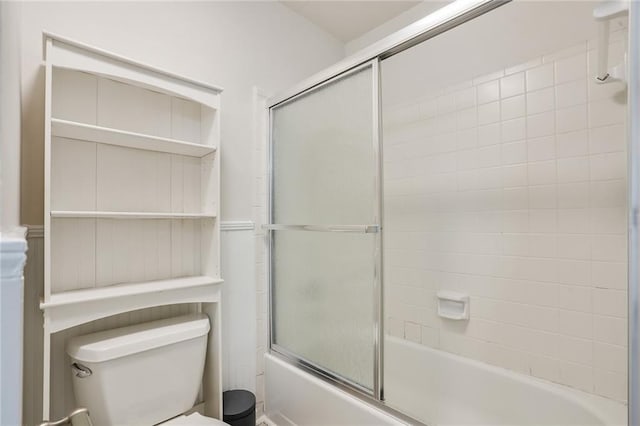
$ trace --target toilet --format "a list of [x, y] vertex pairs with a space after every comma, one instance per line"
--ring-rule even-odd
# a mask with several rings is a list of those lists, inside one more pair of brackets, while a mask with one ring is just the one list
[[198, 413], [184, 414], [192, 409], [201, 386], [206, 356], [207, 337], [210, 327], [208, 316], [202, 314], [193, 314], [74, 337], [68, 340], [66, 350], [71, 359], [71, 371], [77, 406], [88, 408], [94, 426], [123, 425], [227, 425], [222, 421], [204, 416]]

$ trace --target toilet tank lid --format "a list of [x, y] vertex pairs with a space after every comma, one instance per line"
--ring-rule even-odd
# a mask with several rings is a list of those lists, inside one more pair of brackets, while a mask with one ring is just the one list
[[66, 352], [69, 356], [78, 361], [98, 363], [110, 360], [199, 337], [207, 334], [210, 328], [208, 316], [204, 314], [192, 314], [183, 316], [145, 323], [74, 337], [67, 342]]

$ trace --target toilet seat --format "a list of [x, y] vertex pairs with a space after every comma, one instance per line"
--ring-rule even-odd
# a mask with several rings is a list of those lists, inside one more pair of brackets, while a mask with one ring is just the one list
[[228, 424], [220, 420], [204, 416], [196, 412], [192, 413], [193, 414], [179, 416], [161, 424], [162, 425], [186, 425], [219, 426], [228, 426]]

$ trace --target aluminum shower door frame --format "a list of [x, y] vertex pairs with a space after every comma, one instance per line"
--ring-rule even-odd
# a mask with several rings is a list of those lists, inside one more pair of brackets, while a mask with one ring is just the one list
[[376, 180], [378, 213], [379, 224], [382, 225], [383, 200], [382, 187], [382, 136], [380, 70], [380, 61], [401, 52], [510, 2], [512, 0], [457, 0], [343, 60], [269, 99], [266, 104], [269, 110], [267, 174], [268, 172], [268, 190], [267, 199], [268, 223], [264, 228], [268, 235], [267, 254], [269, 299], [268, 306], [268, 338], [270, 351], [287, 362], [304, 370], [367, 402], [409, 424], [423, 424], [384, 403], [383, 371], [384, 367], [384, 334], [382, 260], [382, 235], [378, 234], [375, 260], [376, 280], [374, 287], [375, 328], [374, 351], [374, 388], [372, 392], [309, 361], [301, 358], [275, 343], [274, 332], [273, 290], [274, 286], [273, 243], [272, 233], [279, 225], [273, 223], [273, 158], [272, 129], [274, 109], [309, 93], [332, 81], [345, 76], [364, 67], [372, 66], [374, 90], [377, 94], [373, 101], [373, 140], [377, 166]]
[[628, 112], [628, 201], [628, 349], [628, 425], [640, 425], [640, 272], [639, 268], [640, 252], [640, 117], [640, 1], [629, 1], [629, 33]]
[[[383, 332], [381, 311], [382, 307], [382, 260], [382, 234], [381, 230], [382, 216], [381, 140], [380, 142], [381, 126], [380, 116], [381, 112], [380, 97], [379, 60], [375, 58], [367, 61], [288, 99], [269, 109], [269, 154], [268, 171], [269, 175], [268, 202], [268, 224], [263, 225], [263, 229], [268, 232], [268, 251], [269, 307], [269, 340], [270, 350], [293, 364], [328, 380], [335, 384], [355, 391], [362, 395], [379, 400], [379, 396], [382, 388], [382, 378], [381, 364]], [[372, 99], [372, 121], [374, 129], [372, 133], [372, 143], [374, 178], [373, 186], [375, 195], [372, 207], [374, 211], [374, 224], [351, 225], [273, 224], [274, 211], [273, 196], [273, 145], [272, 141], [273, 127], [273, 110], [308, 95], [328, 85], [367, 69], [371, 69]], [[273, 250], [273, 231], [353, 233], [362, 234], [373, 234], [375, 238], [373, 258], [373, 300], [374, 314], [373, 367], [372, 378], [373, 385], [371, 389], [337, 373], [328, 370], [309, 359], [300, 356], [276, 343], [273, 300], [275, 276], [272, 254]]]

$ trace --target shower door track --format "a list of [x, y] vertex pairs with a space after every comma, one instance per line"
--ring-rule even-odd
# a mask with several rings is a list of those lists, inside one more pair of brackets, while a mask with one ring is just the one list
[[268, 99], [267, 107], [271, 109], [304, 94], [322, 84], [351, 70], [375, 59], [382, 60], [390, 57], [484, 14], [496, 8], [511, 2], [513, 0], [457, 0], [379, 41], [359, 51], [288, 89]]

